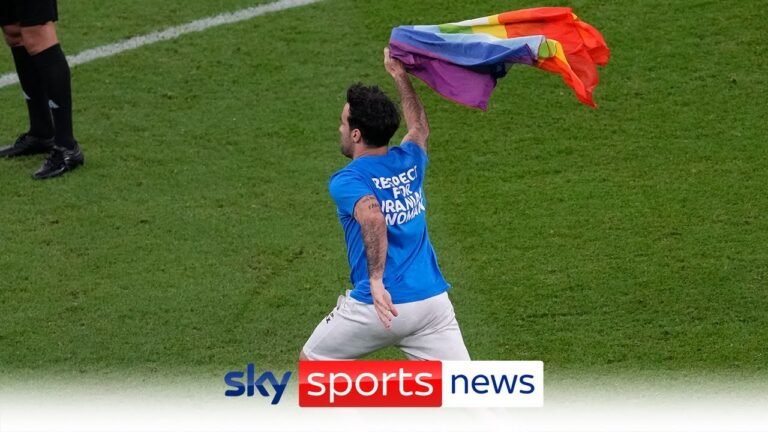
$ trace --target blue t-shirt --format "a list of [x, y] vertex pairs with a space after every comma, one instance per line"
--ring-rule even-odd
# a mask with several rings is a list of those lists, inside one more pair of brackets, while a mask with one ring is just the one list
[[445, 292], [450, 287], [441, 274], [433, 248], [429, 239], [425, 217], [426, 205], [423, 189], [423, 182], [428, 159], [426, 153], [415, 143], [407, 142], [399, 146], [391, 147], [386, 155], [361, 157], [354, 160], [345, 167], [331, 176], [329, 184], [330, 193], [336, 204], [338, 216], [344, 231], [353, 288], [351, 295], [354, 299], [369, 304], [373, 304], [370, 288], [367, 258], [359, 224], [353, 216], [356, 203], [366, 195], [374, 195], [379, 202], [387, 224], [388, 249], [383, 281], [392, 298], [393, 303], [406, 303], [425, 299]]

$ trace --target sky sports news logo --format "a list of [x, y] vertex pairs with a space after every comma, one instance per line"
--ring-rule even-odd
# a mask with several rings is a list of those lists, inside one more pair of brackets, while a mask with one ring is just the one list
[[[439, 361], [299, 361], [299, 406], [304, 407], [543, 407], [543, 361], [469, 361], [463, 362]], [[226, 386], [225, 397], [262, 397], [275, 406], [281, 401], [291, 377], [291, 372], [276, 374], [270, 371], [257, 371], [253, 363], [247, 365], [244, 371], [237, 370], [228, 372], [224, 378]]]
[[464, 362], [438, 361], [308, 361], [299, 363], [299, 406], [304, 407], [543, 407], [543, 361], [468, 361]]

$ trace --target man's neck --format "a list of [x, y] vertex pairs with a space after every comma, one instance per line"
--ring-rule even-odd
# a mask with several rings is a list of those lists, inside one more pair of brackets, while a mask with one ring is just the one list
[[379, 156], [386, 155], [388, 151], [388, 146], [375, 147], [369, 146], [362, 146], [359, 151], [352, 158], [355, 159], [365, 156]]

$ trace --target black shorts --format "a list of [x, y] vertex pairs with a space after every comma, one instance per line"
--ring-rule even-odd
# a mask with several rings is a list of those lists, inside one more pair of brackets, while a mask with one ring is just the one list
[[41, 25], [51, 21], [58, 21], [57, 0], [0, 0], [0, 26], [19, 23], [22, 27]]

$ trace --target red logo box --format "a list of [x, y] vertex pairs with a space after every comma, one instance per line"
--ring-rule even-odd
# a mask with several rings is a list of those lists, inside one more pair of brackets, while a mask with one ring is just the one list
[[299, 406], [304, 407], [440, 407], [442, 403], [442, 363], [438, 361], [300, 361], [299, 366]]

